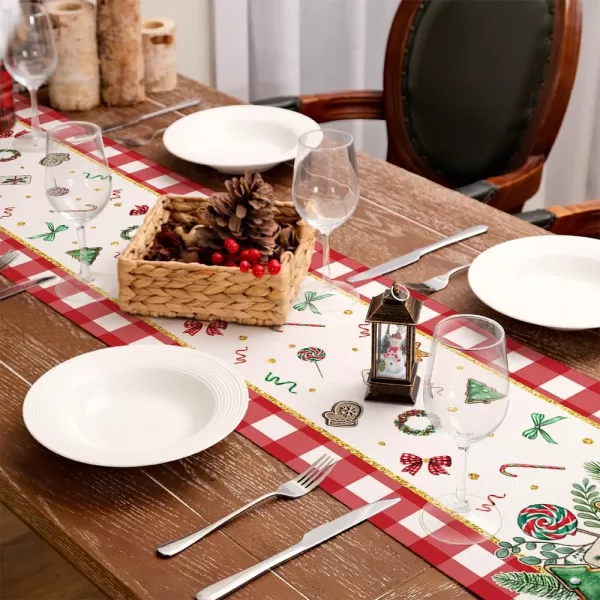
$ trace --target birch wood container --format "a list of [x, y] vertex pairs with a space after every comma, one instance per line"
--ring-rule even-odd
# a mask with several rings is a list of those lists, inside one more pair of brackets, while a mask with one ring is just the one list
[[54, 27], [58, 61], [56, 70], [49, 81], [49, 102], [54, 108], [67, 111], [88, 110], [100, 104], [100, 91], [99, 68], [96, 34], [96, 20], [94, 6], [86, 0], [53, 0], [45, 4]]
[[161, 18], [145, 20], [142, 24], [142, 35], [145, 75], [145, 89], [147, 93], [169, 91], [174, 89], [177, 84], [175, 47], [175, 25], [172, 20]]
[[97, 6], [98, 20], [98, 46], [100, 62], [101, 91], [102, 99], [106, 104], [122, 106], [131, 105], [145, 100], [144, 81], [144, 63], [142, 47], [141, 15], [140, 0], [98, 0]]

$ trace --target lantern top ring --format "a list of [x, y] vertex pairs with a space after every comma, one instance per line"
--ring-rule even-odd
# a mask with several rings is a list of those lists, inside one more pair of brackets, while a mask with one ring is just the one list
[[395, 282], [391, 288], [391, 294], [396, 300], [400, 302], [404, 302], [409, 299], [410, 293], [406, 287], [399, 283]]

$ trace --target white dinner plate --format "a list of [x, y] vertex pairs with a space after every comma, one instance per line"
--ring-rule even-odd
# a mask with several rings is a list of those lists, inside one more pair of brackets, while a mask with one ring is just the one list
[[247, 169], [257, 172], [262, 172], [278, 164], [295, 158], [298, 137], [308, 131], [319, 129], [319, 125], [315, 121], [304, 115], [287, 109], [257, 105], [235, 105], [209, 109], [197, 112], [180, 119], [169, 126], [163, 137], [164, 144], [168, 151], [178, 157], [191, 162], [210, 166], [221, 172], [231, 174], [241, 174]]
[[203, 352], [174, 346], [138, 345], [103, 349], [78, 356], [55, 367], [36, 381], [25, 398], [23, 409], [24, 422], [31, 435], [42, 445], [61, 456], [84, 463], [110, 467], [137, 467], [163, 463], [187, 457], [213, 445], [229, 435], [242, 420], [248, 406], [248, 391], [243, 379], [227, 364]]
[[502, 243], [484, 252], [473, 261], [468, 273], [469, 284], [479, 299], [493, 309], [510, 317], [529, 323], [562, 330], [580, 330], [600, 327], [600, 240], [582, 237], [553, 235], [524, 238]]

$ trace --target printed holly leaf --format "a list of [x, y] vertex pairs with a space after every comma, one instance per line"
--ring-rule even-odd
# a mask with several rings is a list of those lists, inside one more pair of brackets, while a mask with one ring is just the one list
[[532, 551], [536, 549], [536, 544], [533, 542], [527, 542], [525, 547], [527, 548], [525, 549]]
[[556, 549], [556, 552], [563, 554], [570, 554], [574, 552], [574, 549], [572, 548], [564, 547], [560, 547]]
[[508, 557], [510, 553], [509, 549], [505, 548], [500, 548], [495, 553], [497, 558], [503, 559]]
[[501, 541], [498, 545], [503, 548], [511, 548], [512, 546], [511, 542]]
[[513, 537], [513, 539], [516, 543], [521, 544], [526, 543], [526, 540], [522, 537]]
[[540, 554], [544, 557], [548, 559], [556, 559], [559, 557], [557, 553], [551, 552], [541, 551]]

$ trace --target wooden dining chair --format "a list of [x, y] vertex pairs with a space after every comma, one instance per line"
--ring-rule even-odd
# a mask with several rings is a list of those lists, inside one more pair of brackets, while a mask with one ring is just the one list
[[554, 206], [542, 209], [519, 213], [516, 216], [557, 234], [578, 235], [600, 239], [600, 200], [596, 200], [567, 206]]
[[385, 58], [383, 91], [352, 91], [273, 98], [256, 102], [298, 110], [320, 123], [344, 119], [386, 119], [388, 138], [387, 161], [510, 213], [516, 213], [539, 188], [543, 168], [564, 117], [576, 72], [580, 44], [582, 13], [581, 0], [512, 0], [490, 1], [458, 0], [402, 0], [392, 23]]

